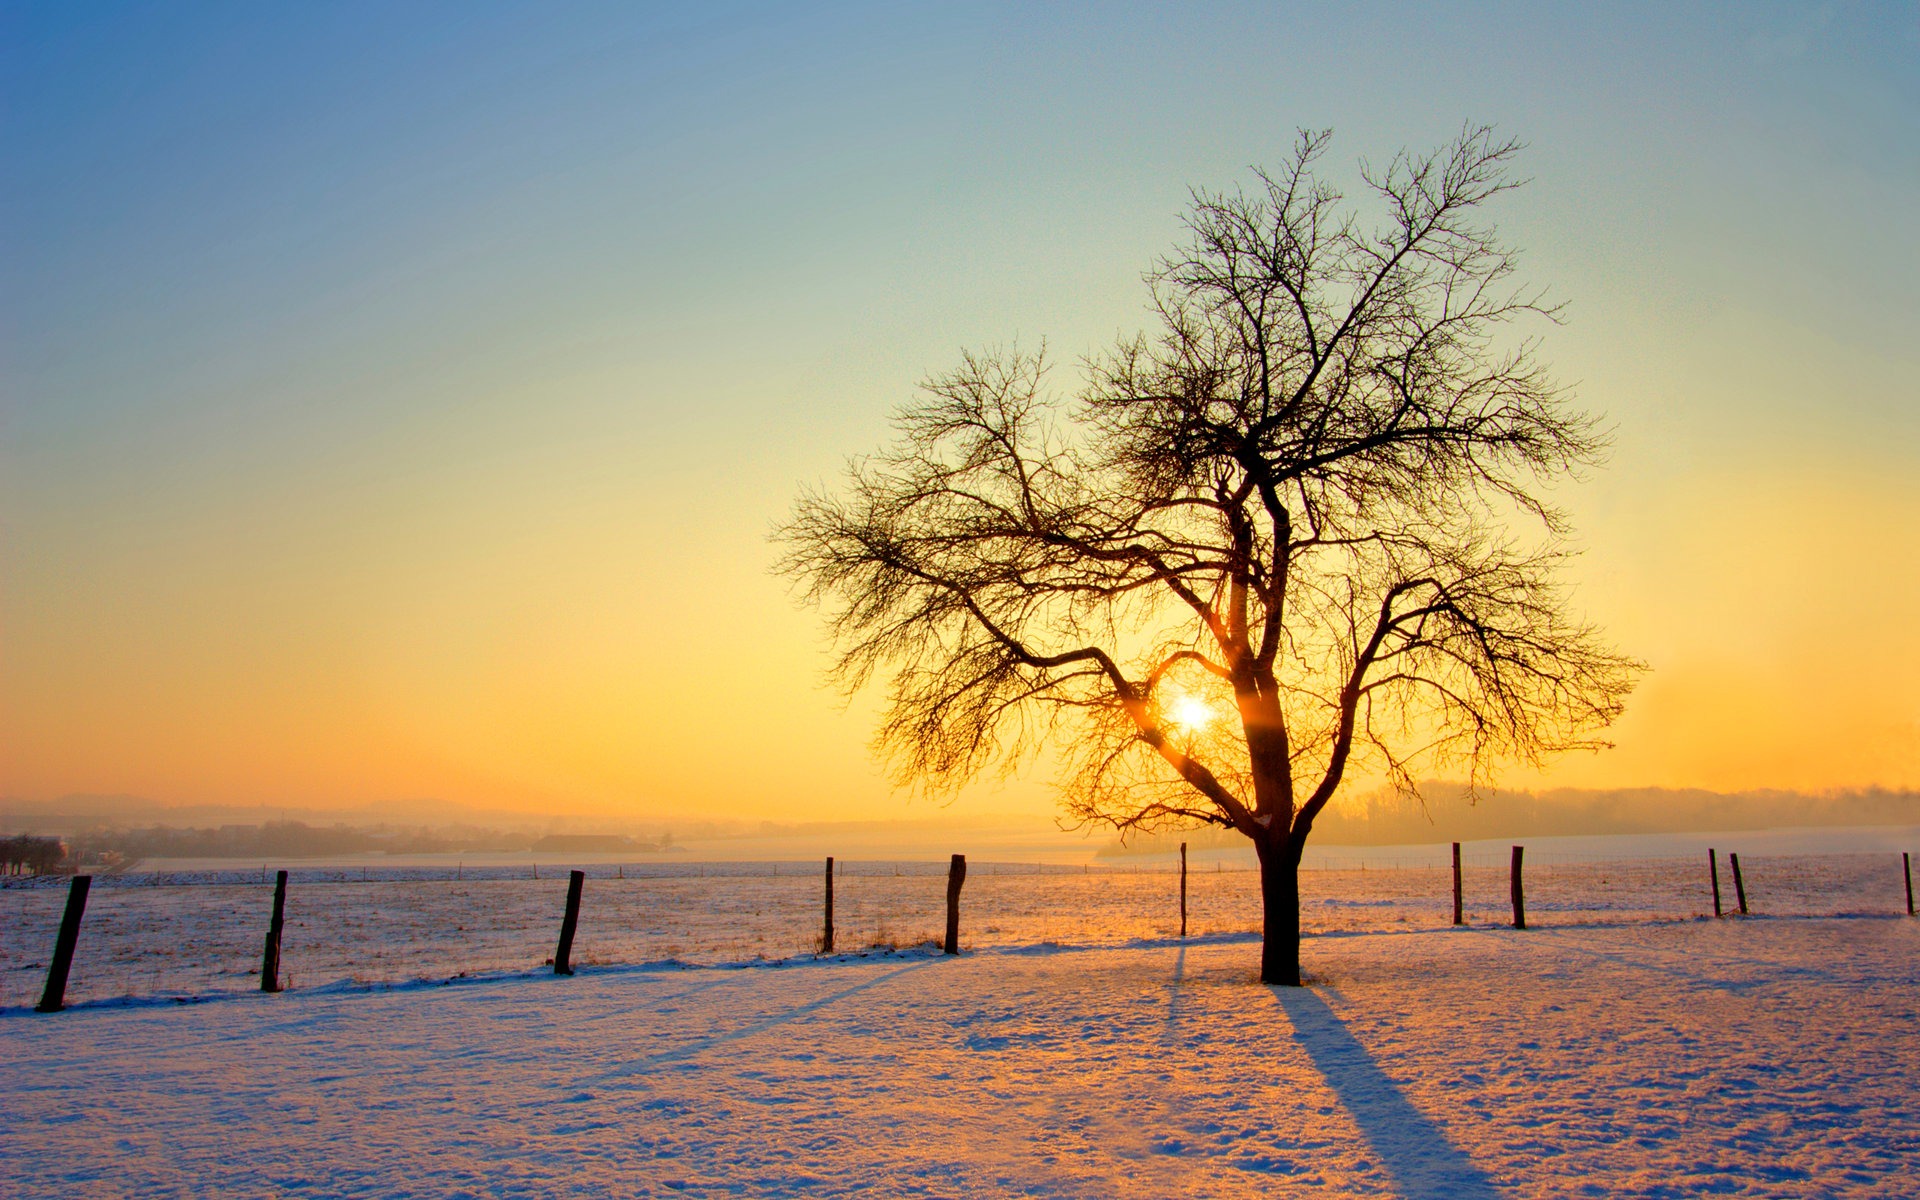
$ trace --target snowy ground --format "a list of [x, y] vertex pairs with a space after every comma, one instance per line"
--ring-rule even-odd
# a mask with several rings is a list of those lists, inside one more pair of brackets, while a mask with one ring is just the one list
[[1920, 920], [1866, 916], [1562, 923], [1528, 931], [1424, 926], [1312, 937], [1305, 948], [1314, 987], [1270, 990], [1251, 980], [1257, 945], [1243, 935], [1086, 948], [990, 947], [952, 959], [920, 953], [736, 968], [591, 967], [569, 980], [531, 974], [385, 989], [341, 986], [269, 996], [234, 993], [193, 1004], [104, 1002], [49, 1016], [0, 1010], [0, 1189], [11, 1195], [577, 1195], [1556, 1196], [1911, 1196], [1920, 1190], [1920, 1117], [1912, 1077], [1920, 1056]]

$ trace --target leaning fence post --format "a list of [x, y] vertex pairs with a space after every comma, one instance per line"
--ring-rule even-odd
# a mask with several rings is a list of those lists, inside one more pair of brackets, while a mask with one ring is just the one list
[[1510, 875], [1510, 888], [1513, 913], [1513, 928], [1521, 930], [1526, 929], [1522, 871], [1523, 847], [1515, 844], [1512, 848]]
[[1452, 898], [1453, 902], [1452, 925], [1457, 926], [1463, 925], [1463, 901], [1461, 843], [1452, 842]]
[[966, 860], [963, 854], [953, 854], [951, 858], [947, 890], [946, 935], [943, 950], [947, 955], [958, 954], [959, 926], [959, 898], [966, 874]]
[[1735, 885], [1737, 901], [1739, 910], [1742, 915], [1748, 915], [1748, 907], [1740, 864], [1737, 853], [1730, 853], [1729, 857]]
[[60, 1012], [64, 1006], [64, 994], [91, 883], [91, 875], [75, 875], [71, 880], [69, 892], [44, 992], [36, 1011], [45, 1013]]
[[583, 870], [571, 870], [565, 912], [558, 946], [554, 961], [554, 974], [559, 975], [571, 975], [570, 954], [576, 930], [584, 877]]
[[1716, 852], [1712, 847], [1708, 850], [1710, 877], [1713, 897], [1714, 914], [1716, 918], [1723, 917], [1722, 898], [1718, 876]]
[[1185, 939], [1188, 933], [1188, 844], [1182, 841], [1180, 848], [1180, 938]]
[[821, 941], [821, 953], [827, 955], [834, 953], [835, 940], [834, 919], [834, 857], [828, 856], [825, 861], [824, 916], [824, 926]]
[[1913, 896], [1913, 887], [1911, 873], [1910, 852], [1903, 852], [1902, 856], [1906, 895], [1907, 915], [1915, 916], [1915, 906]]
[[288, 871], [279, 869], [276, 874], [276, 878], [270, 927], [266, 937], [261, 970], [261, 991], [276, 994], [282, 990], [279, 981], [284, 913], [284, 906], [288, 881]]

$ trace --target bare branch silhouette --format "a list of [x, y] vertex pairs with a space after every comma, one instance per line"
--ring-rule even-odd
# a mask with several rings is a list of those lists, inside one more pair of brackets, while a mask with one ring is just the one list
[[[994, 765], [1009, 771], [1046, 745], [1068, 757], [1065, 806], [1074, 819], [1129, 830], [1210, 821], [1251, 838], [1261, 858], [1266, 922], [1263, 979], [1299, 982], [1297, 862], [1316, 818], [1361, 765], [1411, 788], [1415, 768], [1465, 764], [1474, 780], [1497, 764], [1588, 745], [1618, 715], [1639, 668], [1571, 614], [1561, 583], [1567, 519], [1543, 495], [1551, 479], [1599, 463], [1605, 438], [1538, 364], [1536, 341], [1506, 334], [1518, 321], [1557, 319], [1557, 308], [1514, 282], [1516, 259], [1482, 220], [1483, 205], [1513, 188], [1517, 143], [1471, 127], [1438, 151], [1361, 169], [1382, 222], [1371, 227], [1315, 172], [1329, 135], [1303, 132], [1286, 162], [1246, 192], [1194, 192], [1186, 243], [1147, 276], [1160, 328], [1092, 361], [1076, 398], [1052, 392], [1045, 352], [968, 353], [900, 414], [893, 448], [853, 463], [840, 490], [803, 493], [782, 529], [783, 568], [825, 612], [837, 645], [836, 681], [849, 691], [884, 676], [890, 701], [875, 742], [900, 781], [949, 790]], [[1184, 727], [1171, 711], [1174, 695], [1214, 701], [1223, 719]]]

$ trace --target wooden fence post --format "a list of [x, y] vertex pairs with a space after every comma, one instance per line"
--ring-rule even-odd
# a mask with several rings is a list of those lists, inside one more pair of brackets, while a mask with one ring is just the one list
[[946, 931], [944, 953], [954, 955], [958, 953], [959, 925], [959, 900], [967, 869], [965, 855], [953, 854], [951, 858], [947, 889]]
[[825, 955], [834, 954], [835, 942], [834, 917], [834, 857], [828, 856], [825, 861], [824, 918], [824, 926], [821, 941], [821, 953]]
[[1911, 873], [1910, 852], [1902, 852], [1903, 872], [1905, 879], [1907, 913], [1910, 917], [1915, 915], [1915, 908]]
[[1457, 926], [1463, 925], [1463, 898], [1461, 842], [1452, 842], [1452, 925]]
[[284, 916], [284, 906], [288, 881], [288, 871], [278, 870], [276, 877], [270, 926], [266, 937], [261, 970], [261, 991], [269, 993], [280, 993], [279, 973]]
[[1738, 908], [1742, 915], [1748, 915], [1749, 910], [1744, 888], [1742, 873], [1737, 853], [1730, 853], [1729, 857], [1735, 885]]
[[1513, 913], [1513, 928], [1520, 930], [1526, 929], [1522, 871], [1523, 847], [1515, 844], [1512, 848], [1510, 875], [1510, 888]]
[[571, 949], [577, 927], [578, 917], [584, 878], [583, 870], [572, 870], [570, 874], [565, 913], [558, 946], [554, 961], [554, 974], [559, 975], [573, 975], [570, 960]]
[[71, 881], [66, 906], [57, 936], [55, 949], [43, 995], [35, 1010], [44, 1013], [60, 1012], [64, 1006], [64, 994], [91, 883], [91, 875], [75, 875]]
[[1719, 918], [1723, 916], [1722, 898], [1718, 876], [1716, 852], [1713, 848], [1709, 848], [1709, 866], [1715, 918]]
[[1187, 844], [1184, 840], [1181, 844], [1181, 937], [1187, 937]]

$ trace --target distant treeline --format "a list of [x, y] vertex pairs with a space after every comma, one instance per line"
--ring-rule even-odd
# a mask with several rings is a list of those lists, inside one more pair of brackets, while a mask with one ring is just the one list
[[66, 857], [67, 848], [60, 838], [23, 836], [0, 837], [0, 874], [12, 875], [27, 874], [37, 875], [50, 873], [60, 869]]
[[[1314, 824], [1314, 845], [1394, 845], [1501, 838], [1736, 831], [1767, 828], [1920, 824], [1920, 791], [1876, 789], [1818, 794], [1765, 790], [1726, 794], [1694, 789], [1554, 790], [1539, 792], [1487, 789], [1474, 796], [1459, 784], [1423, 784], [1419, 798], [1389, 791], [1378, 792], [1353, 805], [1329, 807]], [[1102, 855], [1163, 852], [1186, 840], [1196, 849], [1244, 845], [1246, 840], [1233, 830], [1205, 829], [1134, 837], [1101, 850]]]
[[530, 845], [532, 850], [546, 852], [620, 852], [625, 851], [654, 852], [672, 849], [672, 833], [663, 833], [658, 842], [649, 842], [624, 835], [608, 834], [555, 834], [542, 837]]
[[279, 859], [329, 857], [375, 853], [402, 854], [437, 854], [467, 852], [515, 852], [553, 849], [654, 851], [662, 846], [622, 836], [570, 835], [550, 836], [474, 828], [428, 829], [363, 828], [346, 825], [316, 826], [297, 821], [275, 821], [257, 825], [233, 824], [212, 828], [178, 828], [162, 825], [126, 830], [96, 829], [69, 838], [74, 858], [82, 862], [132, 862], [153, 858], [216, 858]]

